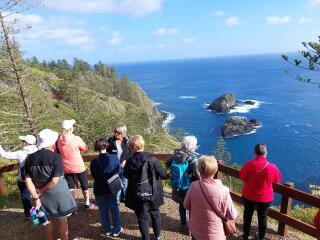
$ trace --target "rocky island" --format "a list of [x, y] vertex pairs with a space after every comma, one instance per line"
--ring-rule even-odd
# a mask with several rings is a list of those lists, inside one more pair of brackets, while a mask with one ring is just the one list
[[248, 120], [246, 117], [240, 116], [231, 116], [229, 117], [228, 117], [221, 129], [221, 135], [224, 137], [231, 137], [241, 135], [249, 134], [255, 132], [255, 130], [261, 126], [262, 124], [259, 120], [255, 119]]
[[218, 113], [226, 113], [230, 112], [231, 109], [236, 106], [236, 95], [233, 93], [227, 93], [213, 101], [207, 108], [207, 109], [212, 110]]

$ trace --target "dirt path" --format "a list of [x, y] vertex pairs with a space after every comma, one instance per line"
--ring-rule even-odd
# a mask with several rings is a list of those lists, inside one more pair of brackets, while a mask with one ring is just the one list
[[[100, 236], [101, 230], [98, 211], [97, 209], [86, 210], [82, 210], [81, 207], [83, 204], [79, 199], [78, 204], [81, 210], [76, 215], [69, 217], [69, 233], [70, 239], [86, 240], [101, 239], [129, 239], [138, 240], [140, 235], [136, 218], [133, 212], [121, 204], [121, 216], [124, 229], [123, 233], [117, 238], [108, 237], [108, 238]], [[19, 200], [15, 203], [12, 203], [12, 208], [4, 209], [0, 210], [0, 240], [7, 240], [15, 239], [19, 240], [44, 240], [41, 228], [32, 226], [30, 220], [25, 220], [21, 209], [19, 209]], [[165, 205], [161, 207], [162, 219], [162, 235], [165, 240], [178, 240], [189, 239], [191, 238], [179, 232], [180, 223], [177, 204], [172, 201], [169, 194], [166, 194]], [[296, 237], [292, 237], [282, 238], [276, 234], [274, 230], [268, 228], [267, 239], [285, 239], [300, 240]], [[253, 226], [251, 231], [253, 235], [252, 239], [257, 239], [257, 230], [256, 226]], [[242, 220], [240, 216], [237, 221], [239, 229], [242, 229]], [[234, 240], [236, 239], [241, 240], [241, 231], [237, 236], [228, 239]], [[150, 233], [152, 232], [150, 228]]]

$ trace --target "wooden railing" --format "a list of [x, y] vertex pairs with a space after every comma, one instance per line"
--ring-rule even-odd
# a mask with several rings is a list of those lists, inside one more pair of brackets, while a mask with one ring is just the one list
[[[274, 192], [281, 194], [281, 202], [280, 211], [272, 208], [269, 209], [268, 216], [278, 221], [278, 234], [283, 236], [287, 236], [288, 232], [288, 228], [291, 227], [304, 233], [314, 237], [318, 237], [318, 233], [317, 229], [313, 226], [290, 216], [292, 205], [292, 200], [296, 200], [298, 201], [317, 208], [320, 208], [320, 198], [296, 189], [294, 189], [294, 184], [290, 182], [287, 182], [283, 184], [273, 184]], [[219, 161], [219, 171], [218, 178], [222, 178], [223, 174], [225, 174], [239, 179], [239, 170], [224, 165], [223, 161]], [[19, 169], [17, 164], [11, 164], [0, 168], [0, 197], [4, 195], [5, 193], [3, 178], [3, 174], [9, 172]], [[240, 193], [230, 191], [231, 196], [234, 201], [238, 203], [242, 203], [242, 198]], [[173, 155], [169, 154], [153, 154], [154, 156], [163, 161], [166, 161]], [[89, 162], [97, 155], [87, 155], [83, 157], [85, 162]]]

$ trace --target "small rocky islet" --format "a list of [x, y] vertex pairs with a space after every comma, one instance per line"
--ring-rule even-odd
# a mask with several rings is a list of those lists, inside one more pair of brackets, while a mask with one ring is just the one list
[[[255, 132], [257, 128], [261, 127], [262, 125], [261, 121], [254, 119], [249, 119], [243, 116], [229, 116], [226, 120], [221, 128], [221, 133], [222, 137], [226, 137], [227, 138], [236, 136], [249, 134]], [[237, 101], [235, 93], [227, 93], [214, 100], [206, 109], [211, 110], [219, 114], [224, 114], [228, 113], [233, 109], [238, 106], [245, 105], [253, 105], [256, 103], [250, 100], [242, 101]]]

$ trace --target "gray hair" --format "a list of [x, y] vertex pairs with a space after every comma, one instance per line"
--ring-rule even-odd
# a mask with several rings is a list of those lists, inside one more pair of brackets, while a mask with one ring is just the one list
[[197, 147], [197, 138], [194, 136], [186, 136], [182, 139], [181, 143], [181, 147], [186, 150], [190, 152], [195, 152], [195, 151]]
[[114, 129], [114, 132], [121, 132], [124, 136], [127, 132], [127, 127], [122, 123], [118, 123]]

